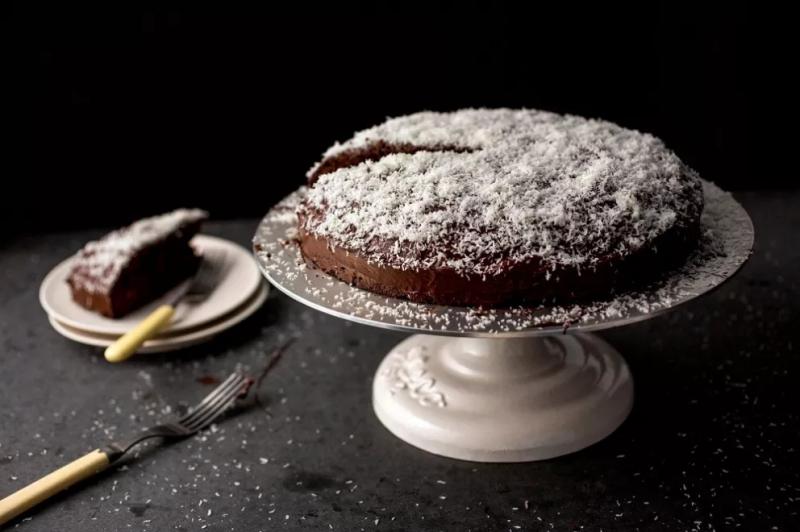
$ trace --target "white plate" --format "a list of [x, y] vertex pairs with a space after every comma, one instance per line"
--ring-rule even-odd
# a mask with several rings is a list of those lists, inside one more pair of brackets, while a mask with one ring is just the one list
[[[241, 322], [259, 309], [266, 299], [268, 294], [268, 285], [264, 282], [255, 297], [240, 309], [229, 316], [219, 321], [211, 323], [194, 331], [187, 332], [182, 334], [175, 334], [146, 341], [143, 347], [139, 349], [138, 353], [153, 353], [177, 350], [207, 341], [223, 331]], [[80, 343], [104, 348], [111, 344], [116, 338], [112, 336], [94, 335], [75, 329], [58, 321], [54, 316], [50, 315], [49, 320], [54, 329], [65, 337]]]
[[[171, 332], [179, 332], [194, 328], [219, 318], [233, 311], [245, 302], [254, 294], [261, 284], [261, 275], [251, 254], [241, 246], [230, 241], [206, 235], [198, 235], [191, 242], [198, 251], [224, 252], [226, 264], [222, 279], [211, 295], [203, 302], [190, 307], [179, 305], [176, 317], [167, 330]], [[62, 324], [85, 333], [96, 334], [121, 335], [134, 327], [156, 308], [162, 304], [170, 301], [185, 283], [141, 308], [120, 319], [110, 319], [81, 307], [72, 300], [70, 290], [66, 282], [75, 258], [71, 257], [58, 265], [46, 276], [40, 288], [40, 302], [49, 315]]]

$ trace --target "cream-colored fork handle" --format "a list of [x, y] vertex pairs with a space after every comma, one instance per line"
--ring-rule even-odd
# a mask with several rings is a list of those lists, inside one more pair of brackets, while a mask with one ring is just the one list
[[146, 318], [134, 328], [122, 336], [105, 349], [105, 357], [108, 362], [120, 362], [125, 360], [132, 356], [142, 345], [145, 341], [153, 337], [169, 323], [175, 312], [175, 308], [170, 305], [161, 305]]
[[0, 526], [48, 498], [80, 481], [106, 469], [110, 464], [108, 455], [98, 449], [87, 454], [34, 482], [5, 498], [0, 501]]

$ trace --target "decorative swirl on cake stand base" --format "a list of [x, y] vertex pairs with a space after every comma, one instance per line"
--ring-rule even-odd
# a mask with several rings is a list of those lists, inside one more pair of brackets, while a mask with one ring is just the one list
[[488, 462], [514, 462], [546, 459], [576, 451], [600, 440], [615, 430], [627, 416], [633, 403], [633, 382], [627, 365], [617, 351], [596, 335], [575, 334], [558, 336], [495, 339], [477, 338], [452, 338], [416, 334], [395, 347], [381, 363], [373, 383], [373, 404], [377, 416], [390, 431], [407, 442], [432, 453], [460, 459]]
[[425, 346], [413, 346], [407, 350], [395, 350], [388, 356], [380, 374], [382, 378], [389, 381], [390, 393], [394, 394], [400, 390], [407, 392], [409, 396], [423, 406], [435, 405], [441, 407], [446, 406], [445, 396], [440, 392], [436, 390], [436, 379], [429, 374], [427, 366], [428, 357]]

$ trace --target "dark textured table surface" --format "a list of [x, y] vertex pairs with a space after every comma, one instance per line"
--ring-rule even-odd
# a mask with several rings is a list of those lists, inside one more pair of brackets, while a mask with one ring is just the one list
[[[637, 399], [629, 420], [611, 437], [584, 451], [549, 461], [523, 464], [482, 464], [457, 461], [426, 454], [399, 441], [382, 427], [371, 411], [370, 385], [379, 360], [404, 335], [355, 325], [312, 311], [273, 292], [263, 309], [246, 322], [209, 343], [179, 353], [142, 356], [120, 365], [107, 365], [97, 349], [73, 343], [51, 329], [37, 299], [38, 285], [50, 268], [101, 231], [21, 237], [3, 243], [0, 256], [0, 497], [117, 435], [124, 436], [186, 407], [210, 390], [209, 377], [223, 377], [236, 367], [258, 373], [275, 347], [296, 338], [258, 392], [259, 402], [247, 404], [213, 429], [192, 439], [164, 447], [147, 447], [123, 465], [48, 502], [10, 526], [32, 531], [190, 530], [237, 531], [278, 530], [800, 530], [800, 443], [798, 375], [800, 270], [800, 192], [750, 193], [737, 194], [756, 223], [756, 252], [744, 269], [720, 289], [663, 317], [603, 333], [627, 358], [636, 379]], [[248, 244], [256, 220], [212, 223], [207, 232]]]

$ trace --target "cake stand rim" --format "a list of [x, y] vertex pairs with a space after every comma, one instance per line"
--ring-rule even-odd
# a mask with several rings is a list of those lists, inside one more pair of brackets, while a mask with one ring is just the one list
[[[294, 300], [313, 309], [338, 318], [363, 325], [413, 334], [425, 334], [441, 336], [462, 337], [504, 338], [544, 336], [569, 332], [593, 332], [622, 326], [644, 321], [671, 311], [678, 307], [714, 291], [739, 272], [749, 259], [755, 244], [755, 231], [753, 223], [747, 211], [730, 193], [723, 190], [712, 182], [702, 179], [704, 187], [704, 196], [708, 200], [705, 188], [708, 187], [722, 193], [742, 218], [743, 225], [736, 228], [747, 238], [736, 256], [742, 257], [737, 264], [733, 265], [727, 276], [717, 282], [664, 307], [633, 315], [610, 318], [589, 323], [576, 322], [568, 325], [544, 325], [506, 331], [468, 330], [437, 328], [428, 328], [389, 321], [382, 321], [349, 313], [333, 307], [330, 303], [318, 302], [291, 289], [274, 276], [268, 268], [259, 249], [259, 238], [265, 226], [270, 223], [270, 216], [283, 201], [304, 190], [303, 186], [293, 191], [272, 207], [260, 221], [252, 240], [252, 250], [259, 269], [265, 277], [274, 287]], [[416, 303], [371, 292], [351, 286], [320, 270], [314, 269], [314, 274], [331, 282], [338, 288], [389, 302], [394, 300], [398, 304], [411, 304], [434, 311], [458, 312], [462, 313], [474, 310], [467, 307], [461, 307]]]

